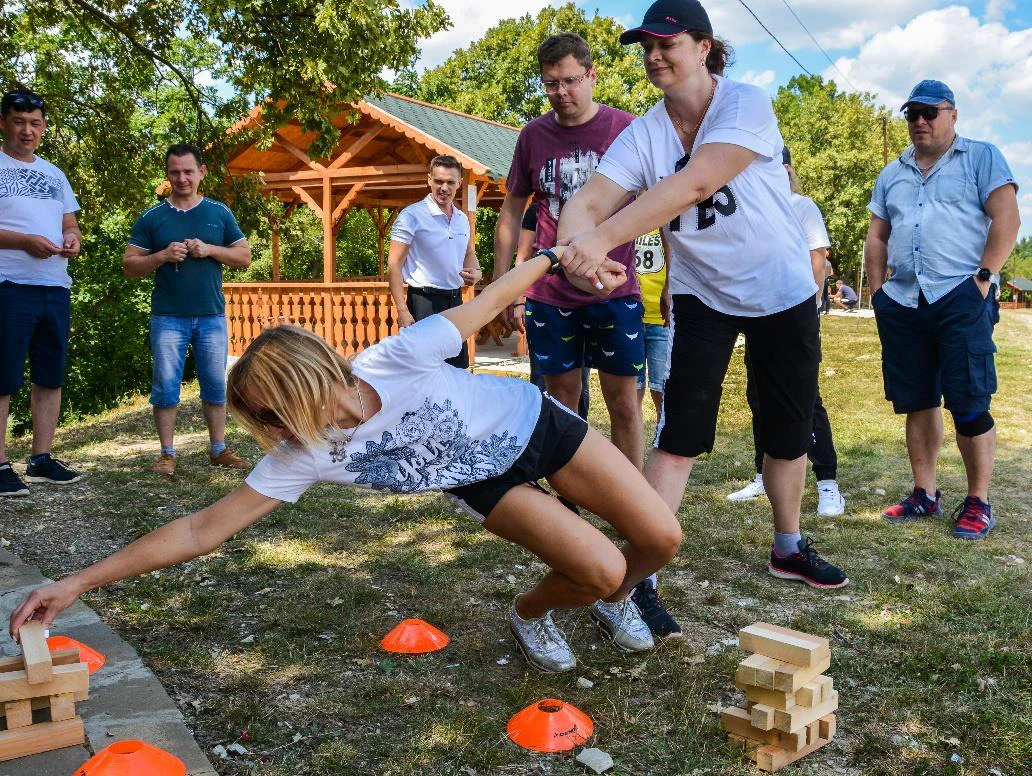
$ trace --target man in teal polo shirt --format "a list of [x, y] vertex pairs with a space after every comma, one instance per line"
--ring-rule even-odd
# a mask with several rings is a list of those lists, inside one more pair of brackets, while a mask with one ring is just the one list
[[166, 173], [172, 188], [172, 194], [142, 214], [135, 223], [123, 259], [123, 269], [128, 278], [155, 274], [150, 332], [153, 366], [151, 402], [162, 452], [150, 468], [155, 473], [173, 475], [176, 467], [174, 430], [187, 347], [192, 347], [196, 363], [203, 411], [211, 442], [210, 462], [212, 466], [242, 470], [251, 466], [225, 446], [225, 372], [229, 350], [222, 289], [222, 267], [247, 268], [251, 259], [250, 247], [228, 206], [197, 193], [206, 172], [199, 149], [189, 144], [175, 144], [166, 151]]

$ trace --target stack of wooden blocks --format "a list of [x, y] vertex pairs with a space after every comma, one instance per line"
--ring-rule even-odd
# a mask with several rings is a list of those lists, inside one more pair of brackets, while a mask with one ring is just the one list
[[37, 622], [28, 622], [19, 631], [23, 654], [17, 657], [0, 659], [0, 715], [5, 723], [0, 733], [0, 762], [67, 746], [83, 744], [85, 740], [83, 722], [76, 714], [74, 703], [88, 698], [89, 674], [87, 663], [81, 662], [78, 648], [50, 651], [47, 646], [42, 625]]
[[761, 770], [772, 772], [824, 746], [835, 736], [838, 695], [830, 678], [822, 673], [830, 667], [830, 646], [827, 639], [765, 623], [754, 623], [739, 632], [739, 648], [754, 654], [742, 661], [736, 673], [736, 685], [746, 692], [746, 706], [724, 709], [721, 715], [722, 726], [734, 741], [742, 745]]

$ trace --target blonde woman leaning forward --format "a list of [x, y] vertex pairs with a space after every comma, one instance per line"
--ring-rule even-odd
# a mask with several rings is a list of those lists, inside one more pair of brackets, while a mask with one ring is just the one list
[[[536, 586], [516, 599], [509, 613], [510, 628], [530, 663], [545, 672], [573, 669], [576, 659], [549, 615], [552, 609], [591, 606], [591, 615], [618, 648], [630, 652], [652, 648], [652, 637], [627, 595], [634, 585], [667, 562], [676, 553], [681, 537], [678, 521], [638, 471], [612, 444], [583, 421], [525, 381], [469, 373], [443, 363], [459, 351], [463, 343], [548, 271], [558, 269], [558, 259], [544, 251], [491, 285], [472, 302], [420, 321], [347, 361], [309, 330], [285, 325], [263, 331], [234, 366], [228, 380], [228, 397], [234, 415], [269, 452], [241, 486], [213, 505], [162, 526], [97, 564], [31, 593], [10, 617], [12, 634], [30, 617], [47, 625], [80, 594], [109, 582], [166, 567], [206, 554], [286, 501], [295, 502], [311, 484], [325, 481], [397, 492], [441, 490], [493, 533], [529, 549], [552, 569]], [[544, 477], [560, 495], [598, 514], [627, 539], [621, 548], [535, 484]], [[599, 276], [605, 292], [625, 282], [623, 266], [607, 261]]]
[[[774, 535], [768, 565], [769, 574], [824, 589], [844, 586], [849, 581], [841, 570], [823, 560], [800, 532], [800, 507], [816, 392], [820, 355], [814, 274], [802, 229], [793, 211], [788, 182], [781, 160], [783, 144], [768, 95], [761, 89], [721, 77], [730, 52], [714, 35], [706, 12], [696, 0], [660, 0], [649, 7], [642, 25], [621, 35], [623, 44], [639, 43], [647, 78], [664, 93], [664, 100], [628, 126], [612, 144], [589, 181], [562, 210], [558, 237], [573, 238], [561, 261], [568, 274], [589, 278], [612, 247], [660, 225], [671, 251], [667, 280], [672, 300], [673, 345], [661, 419], [645, 475], [673, 511], [679, 507], [696, 456], [712, 450], [723, 381], [738, 333], [744, 333], [751, 354], [760, 411], [764, 485], [773, 509]], [[634, 203], [619, 210], [632, 194], [640, 194]]]

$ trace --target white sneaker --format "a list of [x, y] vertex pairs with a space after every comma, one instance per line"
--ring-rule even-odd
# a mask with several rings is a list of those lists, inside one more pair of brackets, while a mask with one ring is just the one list
[[731, 501], [743, 501], [752, 500], [765, 495], [765, 490], [762, 477], [762, 474], [757, 474], [754, 480], [741, 489], [729, 494], [726, 498]]
[[516, 613], [515, 602], [509, 611], [509, 621], [510, 629], [520, 649], [530, 664], [541, 671], [552, 673], [568, 671], [576, 666], [576, 659], [561, 632], [554, 623], [549, 612], [542, 618], [524, 620]]
[[817, 482], [818, 494], [818, 503], [817, 514], [820, 516], [834, 516], [843, 515], [845, 507], [845, 501], [835, 480], [822, 480]]
[[618, 603], [610, 603], [598, 600], [591, 607], [591, 616], [614, 645], [623, 652], [637, 652], [653, 649], [654, 639], [648, 626], [643, 620], [635, 603], [629, 597]]

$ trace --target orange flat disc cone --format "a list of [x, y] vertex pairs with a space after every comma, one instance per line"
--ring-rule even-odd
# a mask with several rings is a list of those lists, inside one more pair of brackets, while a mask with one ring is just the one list
[[89, 674], [92, 674], [99, 670], [106, 662], [104, 655], [92, 648], [78, 641], [65, 636], [58, 635], [47, 638], [46, 642], [49, 650], [58, 650], [70, 648], [78, 648], [80, 655], [80, 661], [87, 663]]
[[532, 704], [512, 717], [507, 726], [507, 734], [514, 743], [529, 750], [540, 752], [550, 752], [570, 750], [585, 743], [593, 733], [593, 723], [589, 716], [575, 707], [558, 699], [545, 699]]
[[180, 759], [163, 750], [139, 740], [122, 740], [114, 743], [102, 750], [74, 771], [72, 776], [186, 776], [186, 767]]
[[387, 651], [406, 654], [420, 654], [436, 651], [444, 648], [449, 642], [449, 637], [439, 629], [418, 618], [410, 618], [402, 621], [385, 636], [380, 642], [380, 646]]

